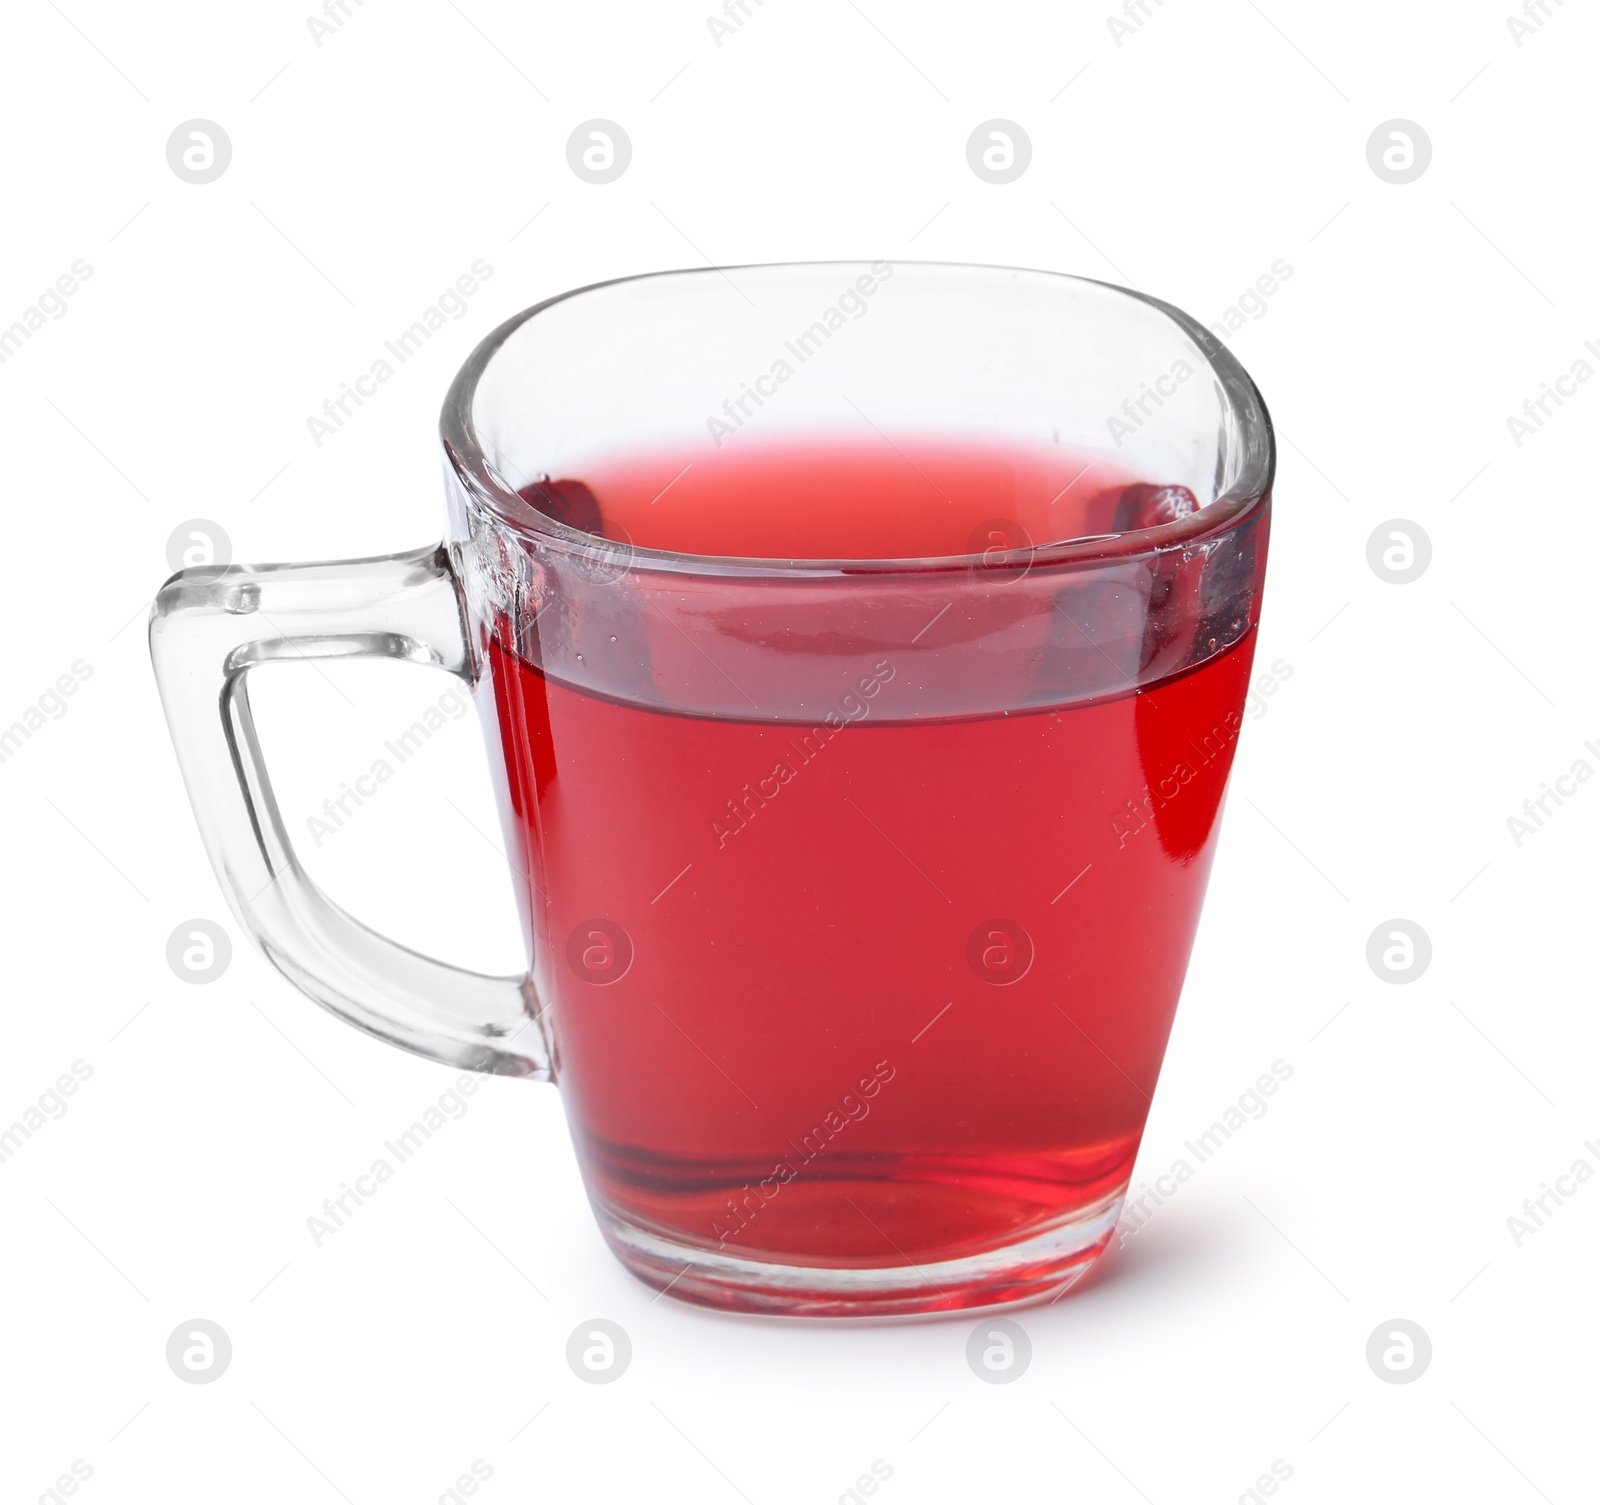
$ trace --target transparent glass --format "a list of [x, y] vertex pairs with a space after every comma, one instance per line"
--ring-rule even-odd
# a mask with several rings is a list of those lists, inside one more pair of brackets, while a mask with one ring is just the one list
[[[483, 341], [452, 385], [442, 416], [449, 523], [445, 546], [395, 558], [179, 574], [159, 594], [150, 628], [157, 675], [202, 833], [237, 915], [278, 967], [317, 1001], [372, 1033], [452, 1065], [559, 1081], [596, 1218], [623, 1264], [672, 1296], [738, 1311], [837, 1316], [913, 1313], [1053, 1297], [1079, 1277], [1109, 1240], [1138, 1148], [1197, 925], [1249, 678], [1266, 556], [1274, 442], [1260, 395], [1229, 352], [1182, 312], [1135, 293], [1053, 273], [877, 261], [663, 273], [583, 288], [522, 313]], [[531, 963], [525, 978], [483, 978], [417, 955], [350, 919], [309, 884], [283, 831], [250, 722], [245, 671], [266, 659], [378, 655], [445, 668], [481, 696]]]

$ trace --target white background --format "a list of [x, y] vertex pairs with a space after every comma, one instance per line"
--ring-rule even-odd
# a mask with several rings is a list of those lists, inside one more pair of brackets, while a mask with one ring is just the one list
[[[933, 6], [902, 0], [769, 0], [718, 48], [702, 1], [533, 8], [496, 0], [369, 0], [318, 48], [299, 6], [12, 0], [4, 17], [2, 326], [81, 257], [94, 274], [0, 370], [0, 488], [9, 527], [0, 726], [82, 659], [93, 676], [0, 770], [5, 942], [0, 1127], [81, 1059], [94, 1075], [0, 1170], [0, 1490], [32, 1502], [82, 1459], [85, 1500], [434, 1502], [479, 1458], [494, 1470], [478, 1497], [832, 1503], [877, 1459], [894, 1469], [879, 1500], [1236, 1501], [1281, 1458], [1283, 1501], [1592, 1499], [1597, 1184], [1587, 1183], [1519, 1247], [1506, 1221], [1600, 1137], [1593, 1069], [1593, 783], [1517, 846], [1505, 822], [1600, 737], [1588, 540], [1598, 391], [1585, 387], [1519, 448], [1505, 419], [1600, 340], [1593, 288], [1594, 13], [1571, 3], [1516, 45], [1502, 0], [1392, 4], [1169, 0], [1117, 46], [1100, 3]], [[1295, 1072], [1270, 1105], [1067, 1300], [1022, 1314], [1034, 1360], [1013, 1385], [982, 1385], [964, 1361], [971, 1321], [817, 1326], [727, 1318], [659, 1299], [620, 1270], [591, 1223], [554, 1090], [499, 1079], [321, 1249], [305, 1219], [451, 1083], [450, 1073], [359, 1036], [301, 998], [240, 935], [204, 860], [156, 701], [142, 627], [177, 522], [216, 519], [246, 561], [382, 553], [439, 536], [436, 410], [460, 359], [503, 317], [571, 285], [719, 261], [913, 256], [1054, 268], [1136, 285], [1213, 321], [1280, 257], [1294, 272], [1233, 341], [1280, 426], [1278, 505], [1258, 663], [1294, 669], [1243, 734], [1220, 857], [1135, 1183], [1162, 1170], [1277, 1057]], [[466, 716], [307, 861], [337, 899], [411, 944], [492, 971], [520, 954], [476, 724]], [[293, 830], [450, 684], [391, 666], [257, 676], [263, 734]], [[304, 422], [479, 257], [495, 271], [457, 320], [320, 449]], [[580, 1384], [563, 1358], [568, 1333], [598, 1315], [627, 1328], [634, 1362], [617, 1384]], [[235, 1357], [215, 1384], [181, 1385], [163, 1358], [169, 1332], [193, 1316], [222, 1324]], [[635, 146], [628, 173], [598, 188], [568, 170], [567, 135], [595, 115], [621, 122]], [[167, 936], [188, 918], [220, 920], [236, 943], [226, 975], [193, 987], [167, 967]], [[973, 126], [1000, 115], [1030, 133], [1033, 165], [1008, 187], [980, 182], [964, 156]], [[1431, 1335], [1433, 1363], [1414, 1384], [1382, 1384], [1364, 1359], [1369, 1333], [1402, 1316]], [[195, 187], [167, 167], [166, 138], [192, 116], [221, 123], [235, 152], [221, 179]], [[1420, 981], [1389, 986], [1366, 963], [1367, 936], [1395, 916], [1427, 930], [1434, 960]], [[1435, 148], [1428, 172], [1397, 187], [1368, 168], [1367, 137], [1393, 116], [1420, 122]], [[1366, 562], [1373, 528], [1399, 516], [1427, 530], [1434, 559], [1415, 584], [1388, 584]]]

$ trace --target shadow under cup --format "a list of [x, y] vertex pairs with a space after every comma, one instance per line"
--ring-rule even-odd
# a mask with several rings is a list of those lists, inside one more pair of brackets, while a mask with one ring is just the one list
[[1021, 270], [883, 262], [702, 270], [607, 283], [541, 305], [491, 335], [458, 377], [443, 414], [453, 555], [491, 696], [496, 770], [543, 1028], [592, 1201], [611, 1248], [642, 1279], [695, 1302], [745, 1311], [838, 1316], [921, 1312], [1035, 1298], [1070, 1285], [1108, 1242], [1130, 1176], [1194, 937], [1248, 684], [1266, 552], [1273, 440], [1258, 393], [1230, 354], [1177, 309], [1103, 284]]

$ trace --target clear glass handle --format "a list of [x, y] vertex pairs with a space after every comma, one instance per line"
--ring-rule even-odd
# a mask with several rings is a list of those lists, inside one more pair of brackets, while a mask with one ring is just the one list
[[167, 582], [154, 602], [150, 630], [152, 659], [173, 740], [207, 851], [238, 919], [276, 967], [316, 1002], [370, 1034], [444, 1063], [499, 1074], [550, 1080], [550, 1057], [530, 983], [521, 978], [485, 976], [422, 956], [370, 930], [325, 897], [299, 866], [272, 792], [252, 720], [246, 684], [250, 667], [285, 660], [385, 657], [441, 668], [471, 682], [473, 665], [459, 592], [443, 547], [365, 560], [183, 571]]

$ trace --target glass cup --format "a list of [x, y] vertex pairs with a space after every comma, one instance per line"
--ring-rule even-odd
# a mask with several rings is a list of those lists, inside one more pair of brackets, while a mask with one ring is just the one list
[[[1128, 1184], [1197, 926], [1248, 684], [1267, 548], [1273, 437], [1259, 394], [1230, 353], [1180, 310], [1122, 288], [1031, 270], [880, 261], [693, 270], [599, 283], [527, 309], [486, 338], [454, 381], [441, 416], [449, 519], [445, 544], [382, 559], [180, 572], [159, 592], [151, 651], [177, 751], [209, 854], [239, 920], [277, 967], [314, 1000], [372, 1034], [454, 1066], [559, 1083], [596, 1219], [626, 1268], [674, 1297], [741, 1312], [842, 1316], [928, 1312], [1056, 1296], [1107, 1246]], [[483, 977], [417, 954], [351, 919], [305, 877], [276, 806], [251, 720], [246, 671], [263, 661], [371, 657], [399, 658], [456, 675], [479, 693], [530, 959], [525, 977]]]

